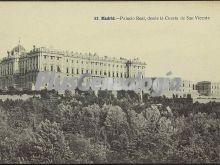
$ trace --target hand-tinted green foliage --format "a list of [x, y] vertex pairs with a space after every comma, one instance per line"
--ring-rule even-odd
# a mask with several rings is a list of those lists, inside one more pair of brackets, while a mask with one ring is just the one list
[[205, 163], [210, 162], [215, 163], [220, 162], [220, 104], [212, 102], [205, 104], [194, 103], [183, 99], [152, 98], [148, 95], [143, 95], [143, 102], [138, 94], [131, 92], [119, 91], [116, 97], [109, 91], [99, 91], [97, 94], [92, 91], [84, 92], [77, 92], [73, 93], [67, 90], [62, 96], [54, 91], [48, 91], [44, 90], [39, 93], [41, 97], [33, 97], [26, 100], [18, 100], [14, 101], [8, 99], [4, 101], [0, 100], [0, 163], [97, 163], [186, 163]]

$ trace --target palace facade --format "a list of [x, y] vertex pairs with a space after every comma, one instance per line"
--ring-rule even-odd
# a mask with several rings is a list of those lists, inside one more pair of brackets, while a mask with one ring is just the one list
[[121, 78], [136, 77], [139, 71], [144, 78], [145, 74], [146, 63], [142, 62], [137, 58], [130, 60], [123, 58], [117, 58], [104, 56], [104, 57], [99, 56], [95, 53], [84, 53], [72, 52], [54, 49], [42, 47], [37, 48], [34, 45], [32, 50], [26, 51], [24, 47], [20, 43], [10, 51], [6, 52], [9, 54], [0, 61], [0, 89], [8, 89], [10, 86], [20, 90], [29, 89], [34, 89], [34, 87], [38, 73], [42, 71], [52, 71], [57, 73], [61, 78], [67, 76], [74, 76], [78, 77], [84, 73], [90, 73], [94, 76], [103, 77], [119, 77]]

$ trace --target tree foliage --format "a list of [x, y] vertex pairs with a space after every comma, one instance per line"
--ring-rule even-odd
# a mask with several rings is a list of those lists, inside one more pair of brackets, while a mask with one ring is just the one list
[[220, 121], [219, 117], [220, 113], [220, 104], [211, 102], [206, 104], [194, 103], [185, 100], [169, 99], [161, 97], [156, 99], [145, 95], [142, 103], [139, 95], [131, 92], [119, 91], [116, 98], [111, 91], [99, 91], [97, 94], [91, 91], [71, 93], [70, 91], [66, 91], [62, 96], [54, 91], [50, 92], [43, 90], [40, 97], [35, 97], [25, 100], [0, 100], [0, 163], [53, 163], [57, 164], [68, 163], [216, 163], [220, 162]]

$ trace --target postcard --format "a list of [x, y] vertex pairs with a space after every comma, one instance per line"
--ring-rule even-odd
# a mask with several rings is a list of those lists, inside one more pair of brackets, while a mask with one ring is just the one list
[[0, 152], [0, 163], [7, 164], [108, 164], [123, 163], [127, 164], [150, 163], [220, 163], [220, 45], [220, 2], [214, 1], [78, 1], [23, 1], [17, 2], [0, 2]]

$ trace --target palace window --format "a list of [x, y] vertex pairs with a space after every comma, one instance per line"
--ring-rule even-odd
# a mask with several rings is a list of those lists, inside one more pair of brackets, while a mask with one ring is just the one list
[[108, 72], [108, 76], [110, 77], [110, 72]]
[[51, 64], [51, 71], [53, 71], [53, 66]]
[[72, 74], [74, 74], [74, 68], [72, 68]]
[[66, 73], [69, 73], [69, 70], [67, 66], [66, 71]]
[[83, 75], [84, 70], [82, 68], [81, 72]]
[[77, 69], [77, 74], [79, 74], [79, 69]]
[[60, 72], [61, 71], [59, 66], [57, 66], [57, 72]]
[[47, 69], [45, 65], [44, 67], [44, 71], [48, 70]]

